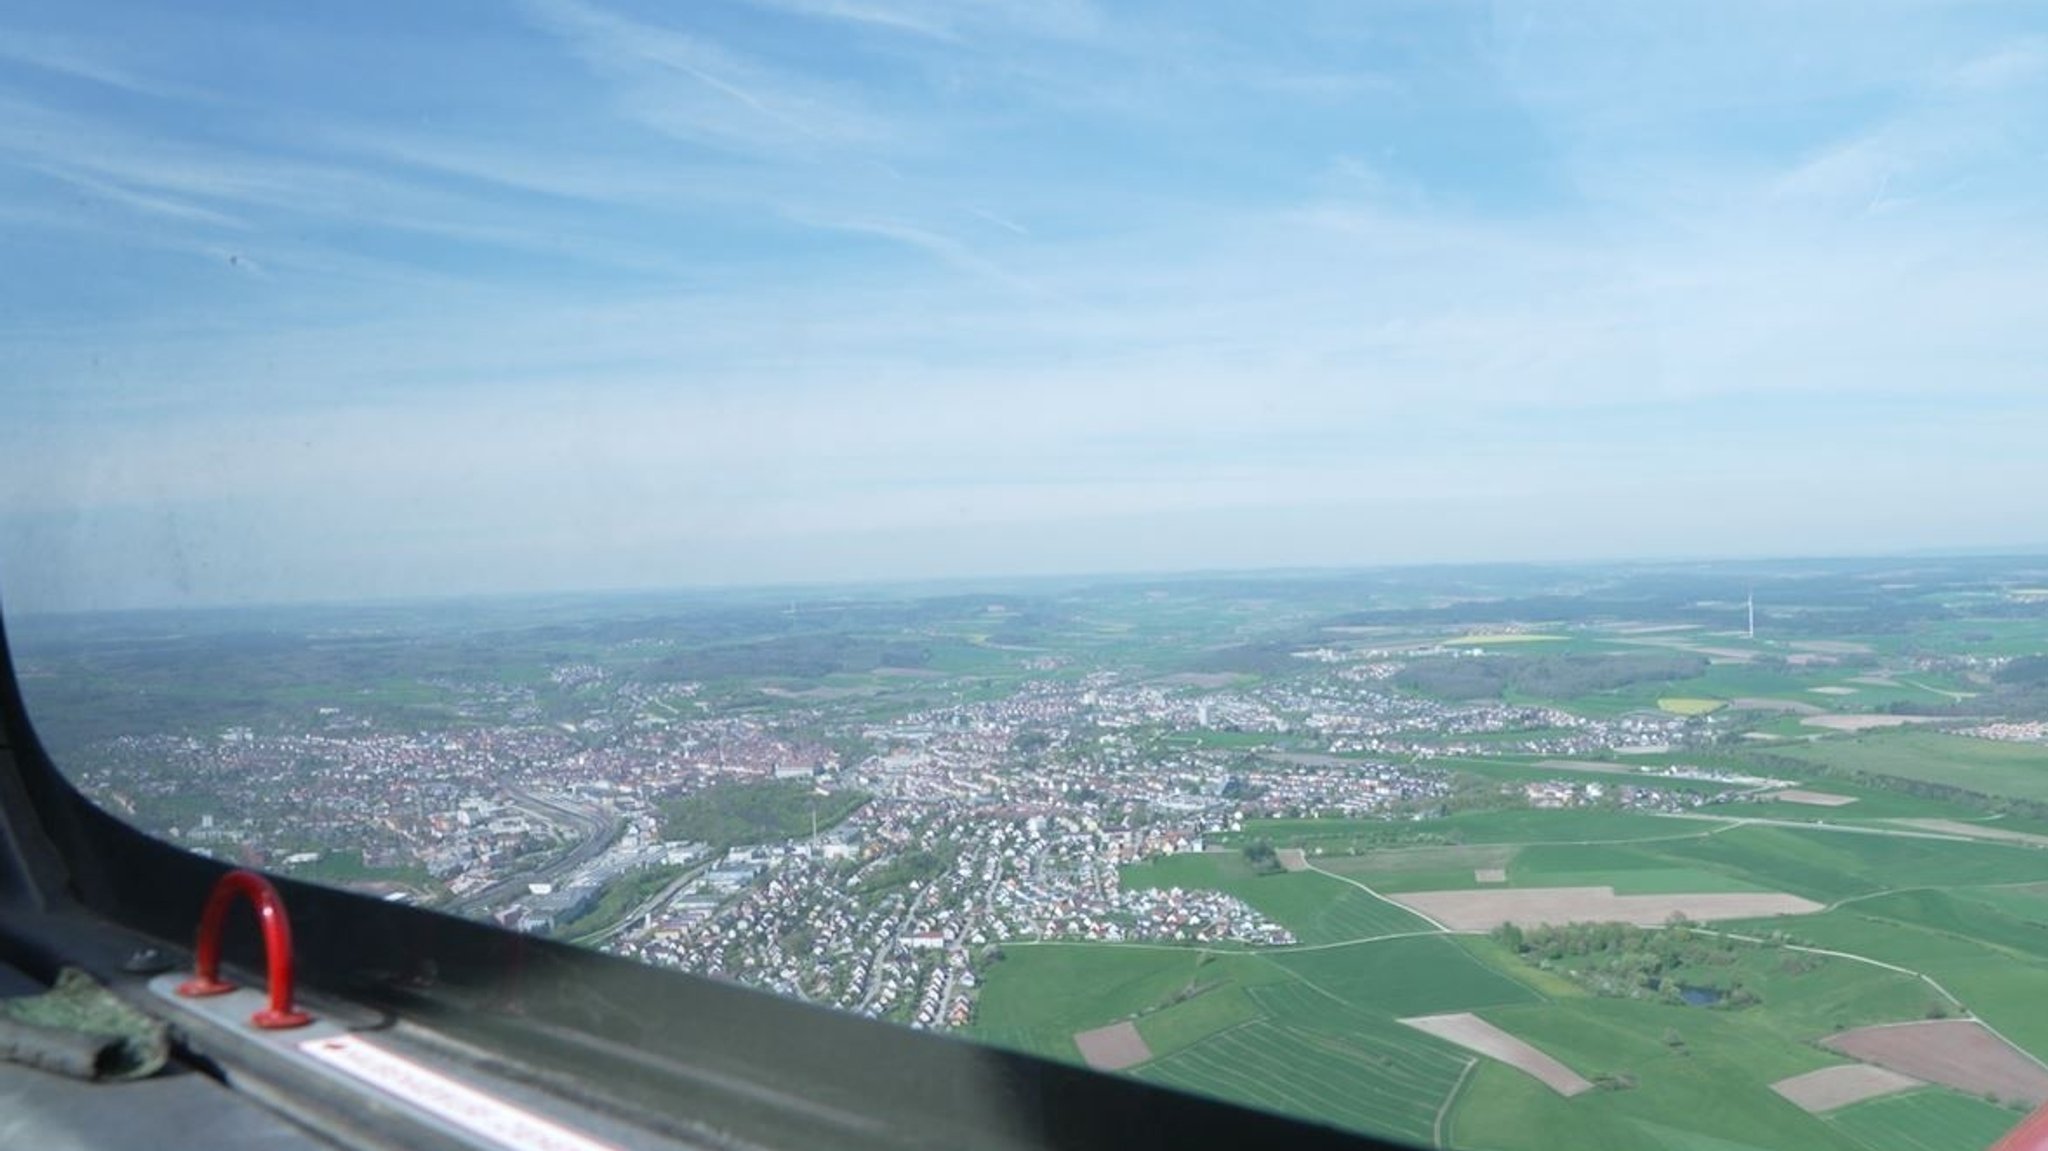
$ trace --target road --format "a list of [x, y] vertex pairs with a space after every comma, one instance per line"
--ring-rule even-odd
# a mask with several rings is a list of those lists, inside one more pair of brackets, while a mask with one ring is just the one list
[[554, 883], [595, 859], [614, 842], [624, 827], [624, 820], [599, 807], [547, 796], [517, 785], [506, 784], [505, 789], [513, 804], [555, 825], [579, 829], [582, 836], [578, 842], [555, 859], [537, 869], [502, 879], [451, 907], [456, 914], [481, 915], [494, 906], [524, 892], [530, 883]]
[[598, 932], [578, 937], [575, 942], [587, 946], [599, 946], [625, 931], [629, 925], [663, 905], [710, 868], [717, 859], [716, 855], [708, 855], [704, 860], [690, 867], [676, 879], [662, 888], [659, 892], [632, 909], [610, 925]]

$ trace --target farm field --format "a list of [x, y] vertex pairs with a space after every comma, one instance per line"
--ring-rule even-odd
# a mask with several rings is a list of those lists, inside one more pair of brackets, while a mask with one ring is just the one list
[[1773, 1090], [1811, 1113], [1822, 1114], [1858, 1102], [1924, 1086], [1924, 1081], [1869, 1064], [1852, 1064], [1826, 1068], [1781, 1080], [1771, 1085]]
[[1190, 998], [1144, 1015], [1137, 1022], [1137, 1029], [1154, 1056], [1170, 1054], [1206, 1037], [1261, 1017], [1264, 1011], [1243, 984], [1234, 982], [1206, 991], [1198, 980], [1195, 994]]
[[[1424, 1013], [1453, 1002], [1534, 1003], [1538, 994], [1474, 957], [1451, 939], [1423, 937], [1261, 956], [1088, 944], [1012, 945], [989, 979], [983, 1015], [971, 1032], [979, 1038], [1074, 1062], [1083, 1058], [1073, 1036], [1131, 1021], [1153, 1057], [1133, 1070], [1143, 1078], [1428, 1143], [1438, 1114], [1470, 1058], [1454, 1046], [1397, 1023], [1397, 1015]], [[1064, 1001], [1057, 1012], [1037, 1008], [1055, 997]]]
[[2048, 857], [2027, 846], [1990, 840], [1944, 839], [1931, 834], [1888, 834], [1913, 828], [1715, 824], [1707, 821], [1664, 820], [1680, 833], [1652, 841], [1585, 844], [1394, 849], [1311, 859], [1319, 869], [1360, 880], [1386, 893], [1484, 888], [1473, 874], [1479, 868], [1505, 868], [1509, 887], [1613, 886], [1618, 894], [1667, 894], [1693, 892], [1780, 891], [1825, 903], [1905, 886], [2015, 883], [2048, 878]]
[[2040, 801], [2048, 799], [2048, 747], [1982, 739], [1923, 730], [1890, 730], [1843, 738], [1821, 740], [1778, 753], [1825, 767], [1953, 786], [1988, 795]]
[[[1892, 1151], [1987, 1145], [2022, 1116], [1980, 1093], [2048, 1098], [2048, 1016], [2048, 842], [2048, 747], [1965, 738], [1948, 730], [1964, 707], [2000, 697], [1996, 664], [1931, 666], [1924, 643], [1834, 626], [1848, 606], [1815, 610], [1816, 635], [1792, 635], [1797, 610], [1775, 602], [1753, 641], [1718, 624], [1529, 622], [1526, 628], [1361, 627], [1354, 642], [1372, 660], [1435, 659], [1430, 699], [1448, 701], [1491, 673], [1522, 724], [1414, 735], [1428, 750], [1389, 759], [1403, 770], [1452, 772], [1452, 786], [1381, 817], [1315, 818], [1306, 803], [1203, 829], [1209, 851], [1124, 866], [1124, 886], [1212, 890], [1237, 897], [1294, 931], [1295, 946], [1231, 944], [1208, 950], [1084, 945], [1043, 972], [1038, 995], [1085, 985], [1088, 1009], [1057, 1011], [1060, 1033], [1024, 1028], [1006, 1039], [1079, 1060], [1072, 1035], [1127, 1023], [1150, 1057], [1126, 1073], [1435, 1145], [1509, 1151], [1605, 1146], [1688, 1151]], [[1182, 741], [1305, 775], [1375, 762], [1372, 753], [1297, 729], [1191, 736]], [[1986, 653], [2041, 655], [2048, 624], [1987, 618], [1955, 632]], [[1614, 657], [1699, 672], [1568, 694]], [[1577, 746], [1563, 713], [1620, 720], [1612, 742]], [[988, 973], [987, 995], [1030, 973], [1021, 943]], [[1289, 870], [1261, 875], [1242, 849], [1273, 847]], [[1359, 691], [1398, 690], [1398, 672], [1374, 670]], [[1474, 641], [1455, 659], [1434, 646], [1461, 634]], [[1572, 922], [1639, 924], [1631, 943], [1609, 926], [1571, 927]], [[1677, 724], [1699, 737], [1692, 743], [1651, 734]], [[1913, 794], [1921, 783], [1958, 787], [1946, 796]], [[1342, 689], [1308, 706], [1341, 711]], [[1098, 979], [1085, 957], [1116, 954]], [[1673, 766], [1721, 778], [1672, 778]], [[974, 1025], [992, 1036], [1001, 1014]]]
[[1233, 895], [1291, 930], [1302, 944], [1321, 944], [1425, 929], [1430, 925], [1403, 908], [1378, 898], [1342, 880], [1310, 871], [1263, 875], [1255, 873], [1237, 852], [1184, 853], [1123, 869], [1123, 884], [1131, 888], [1215, 889]]
[[1468, 1012], [1403, 1019], [1404, 1024], [1447, 1040], [1459, 1046], [1515, 1068], [1535, 1078], [1560, 1095], [1570, 1097], [1592, 1089], [1592, 1083], [1537, 1048]]
[[[1835, 1134], [1817, 1118], [1771, 1092], [1765, 1083], [1822, 1066], [1828, 1057], [1808, 1047], [1756, 1032], [1738, 1015], [1611, 999], [1572, 1000], [1565, 1011], [1550, 1005], [1483, 1010], [1480, 1016], [1533, 1044], [1596, 1083], [1632, 1083], [1617, 1090], [1608, 1086], [1566, 1100], [1514, 1073], [1504, 1076], [1486, 1066], [1452, 1111], [1452, 1145], [1532, 1151], [1563, 1146], [1736, 1146], [1782, 1148], [1851, 1148], [1857, 1145]], [[1675, 1032], [1683, 1047], [1667, 1042]]]
[[[1383, 820], [1248, 820], [1241, 831], [1217, 838], [1220, 843], [1240, 844], [1264, 840], [1278, 847], [1296, 846], [1327, 855], [1342, 855], [1379, 848], [1409, 846], [1613, 842], [1698, 834], [1707, 829], [1695, 823], [1655, 814], [1605, 810], [1539, 810], [1523, 809], [1460, 814], [1416, 824], [1398, 824]], [[1555, 778], [1555, 773], [1530, 768], [1534, 778]]]
[[1308, 1033], [1268, 1021], [1258, 1021], [1233, 1029], [1144, 1067], [1137, 1074], [1148, 1080], [1421, 1144], [1433, 1141], [1436, 1113], [1465, 1071], [1465, 1058], [1438, 1041], [1419, 1036], [1410, 1039], [1391, 1029], [1358, 1027], [1338, 1036]]
[[1949, 1151], [1954, 1148], [1987, 1148], [2021, 1119], [2019, 1112], [1944, 1089], [1928, 1088], [1906, 1094], [1855, 1104], [1829, 1114], [1825, 1119], [1832, 1127], [1873, 1151]]
[[[2048, 887], [2039, 850], [2011, 844], [1811, 828], [1702, 823], [1645, 816], [1614, 820], [1583, 812], [1502, 812], [1465, 820], [1502, 842], [1411, 846], [1311, 858], [1312, 864], [1402, 893], [1410, 881], [1461, 875], [1468, 892], [1509, 896], [1573, 876], [1645, 895], [1705, 893], [1754, 898], [1777, 889], [1844, 905], [1835, 910], [1714, 925], [1862, 956], [1874, 961], [1761, 946], [1694, 978], [1709, 988], [1747, 987], [1759, 1002], [1738, 1012], [1599, 996], [1476, 935], [1386, 938], [1380, 901], [1326, 874], [1255, 875], [1236, 852], [1173, 856], [1126, 870], [1126, 883], [1239, 891], [1302, 934], [1303, 946], [1226, 952], [1096, 945], [1013, 946], [991, 976], [977, 1034], [1076, 1061], [1073, 1034], [1130, 1020], [1152, 1056], [1130, 1074], [1428, 1143], [1436, 1137], [1438, 1108], [1449, 1145], [1520, 1150], [1571, 1144], [1709, 1146], [1880, 1151], [1873, 1108], [1894, 1107], [1910, 1131], [1952, 1110], [1979, 1129], [2018, 1115], [1932, 1087], [1810, 1113], [1769, 1088], [1778, 1081], [1851, 1063], [1817, 1045], [1835, 1033], [1963, 1011], [1915, 973], [1926, 971], [2019, 1042], [2048, 1044], [2048, 1035], [2025, 1021], [2048, 966]], [[1513, 1067], [1402, 1025], [1400, 1019], [1470, 1013], [1597, 1086], [1567, 1099]], [[1606, 832], [1608, 841], [1514, 843], [1515, 832]], [[1642, 823], [1702, 829], [1689, 835], [1628, 843]], [[1056, 1012], [1028, 1010], [1016, 996], [1065, 999]], [[1508, 884], [1479, 884], [1474, 874], [1490, 864], [1506, 869]], [[1314, 820], [1259, 827], [1315, 838]], [[1059, 1027], [1002, 1025], [1035, 1016]], [[2033, 878], [2043, 886], [1996, 886]]]
[[1769, 818], [1808, 822], [1853, 823], [1890, 818], [1951, 818], [1984, 820], [1988, 814], [1981, 808], [1878, 788], [1861, 786], [1833, 777], [1803, 782], [1793, 790], [1853, 799], [1854, 803], [1825, 806], [1794, 803], [1767, 795], [1703, 808], [1703, 813], [1730, 818]]
[[1618, 763], [1605, 759], [1560, 759], [1548, 757], [1514, 757], [1482, 758], [1461, 755], [1440, 757], [1435, 763], [1448, 769], [1504, 782], [1536, 782], [1570, 778], [1606, 777], [1598, 782], [1637, 782], [1654, 780], [1659, 787], [1706, 796], [1724, 790], [1724, 785], [1711, 780], [1659, 776], [1641, 769], [1645, 764]]
[[1831, 1035], [1822, 1042], [1830, 1049], [1925, 1081], [2032, 1109], [2048, 1101], [2048, 1070], [1973, 1020], [1943, 1020], [1868, 1027]]
[[1712, 836], [1654, 845], [1656, 855], [1737, 876], [1764, 887], [1827, 902], [1908, 886], [1983, 884], [2020, 881], [2039, 877], [2042, 859], [2027, 848], [1984, 842], [1972, 842], [1846, 830], [1753, 825], [1735, 828]]
[[1357, 946], [1278, 954], [1272, 959], [1309, 987], [1349, 1003], [1368, 1003], [1397, 1017], [1428, 1015], [1470, 1007], [1535, 1002], [1538, 997], [1527, 986], [1474, 961], [1448, 937], [1428, 936]]
[[1456, 930], [1488, 930], [1505, 923], [1536, 924], [1563, 924], [1580, 922], [1613, 922], [1653, 926], [1678, 918], [1704, 922], [1768, 915], [1794, 916], [1821, 909], [1816, 903], [1780, 893], [1748, 892], [1639, 895], [1617, 895], [1610, 886], [1591, 887], [1557, 887], [1408, 893], [1399, 897], [1405, 905]]

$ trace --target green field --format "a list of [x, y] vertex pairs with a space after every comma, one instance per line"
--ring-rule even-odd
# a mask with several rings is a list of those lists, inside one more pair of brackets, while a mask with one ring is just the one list
[[1208, 852], [1169, 856], [1123, 869], [1123, 884], [1130, 888], [1216, 889], [1234, 896], [1291, 930], [1301, 943], [1312, 944], [1339, 942], [1427, 929], [1429, 924], [1406, 910], [1334, 877], [1310, 872], [1256, 875], [1238, 852]]
[[2048, 879], [2041, 883], [2010, 886], [1970, 888], [1960, 893], [1964, 898], [1990, 907], [2008, 916], [2034, 923], [2048, 923]]
[[1744, 1013], [1719, 1013], [1634, 1001], [1592, 998], [1572, 1001], [1569, 1011], [1543, 1005], [1500, 1008], [1481, 1012], [1486, 1019], [1532, 1042], [1589, 1078], [1604, 1075], [1629, 1076], [1637, 1085], [1624, 1090], [1596, 1090], [1567, 1101], [1517, 1074], [1489, 1075], [1461, 1097], [1451, 1127], [1453, 1145], [1536, 1151], [1557, 1146], [1847, 1148], [1855, 1146], [1762, 1085], [1836, 1061], [1823, 1053], [1753, 1026]]
[[1072, 1034], [1170, 1005], [1174, 996], [1195, 984], [1200, 953], [1190, 950], [1121, 948], [1079, 944], [1008, 946], [1004, 959], [989, 973], [977, 1007], [976, 1035], [987, 1040], [1070, 1061], [1080, 1059]]
[[2040, 1009], [2040, 988], [2048, 983], [2048, 926], [2004, 911], [1976, 897], [1977, 890], [1965, 888], [1954, 891], [1912, 890], [1860, 900], [1822, 915], [1753, 923], [1750, 929], [1783, 929], [1801, 942], [1856, 953], [1924, 972], [1942, 985], [1968, 1009], [2032, 1052], [2048, 1052], [2048, 1018]]
[[1261, 956], [1182, 949], [1080, 944], [1012, 945], [987, 976], [974, 1036], [1067, 1061], [1079, 1061], [1072, 1033], [1132, 1018], [1155, 1056], [1136, 1073], [1155, 1081], [1358, 1128], [1428, 1142], [1437, 1113], [1468, 1062], [1463, 1052], [1396, 1022], [1401, 1015], [1456, 1009], [1468, 1003], [1534, 1003], [1537, 993], [1473, 956], [1459, 941], [1422, 937]]
[[1954, 1148], [1987, 1148], [2022, 1119], [2020, 1113], [1936, 1087], [1856, 1104], [1827, 1114], [1828, 1124], [1872, 1151], [1950, 1151]]
[[1815, 742], [1779, 752], [1820, 766], [1952, 786], [1988, 795], [2048, 801], [2048, 747], [1980, 739], [1923, 730], [1894, 730]]
[[1444, 891], [1493, 887], [1472, 877], [1474, 868], [1506, 868], [1508, 887], [1612, 887], [1624, 896], [1683, 891], [1784, 891], [1823, 903], [1924, 883], [1972, 885], [2026, 881], [2042, 875], [2043, 854], [2019, 846], [1764, 825], [1718, 829], [1711, 823], [1691, 823], [1703, 829], [1693, 836], [1633, 844], [1533, 844], [1524, 848], [1411, 848], [1320, 858], [1316, 865], [1385, 891]]
[[1427, 1145], [1432, 1139], [1436, 1113], [1464, 1070], [1466, 1058], [1392, 1022], [1347, 1028], [1341, 1036], [1311, 1033], [1263, 1020], [1241, 1026], [1145, 1066], [1138, 1074], [1147, 1080]]
[[[1316, 859], [1317, 866], [1336, 874], [1353, 877], [1384, 892], [1484, 889], [1502, 887], [1612, 886], [1618, 894], [1646, 894], [1773, 890], [1762, 883], [1718, 868], [1706, 867], [1659, 852], [1667, 844], [1539, 844], [1523, 847], [1492, 845], [1480, 847], [1399, 849]], [[1482, 883], [1474, 876], [1478, 869], [1505, 869], [1506, 884]], [[1689, 824], [1700, 829], [1693, 837], [1705, 838], [1716, 825]]]
[[1662, 858], [1720, 871], [1767, 889], [1789, 892], [1825, 903], [1899, 887], [1931, 885], [1965, 885], [2019, 882], [2042, 876], [2045, 857], [2033, 849], [1990, 842], [1965, 842], [1830, 830], [1810, 830], [1770, 826], [1746, 826], [1703, 838], [1646, 847]]
[[[1746, 988], [1759, 1002], [1735, 1012], [1595, 995], [1560, 972], [1540, 970], [1488, 937], [1420, 935], [1374, 939], [1409, 916], [1326, 874], [1256, 875], [1235, 851], [1167, 857], [1124, 872], [1129, 886], [1208, 887], [1238, 895], [1298, 932], [1301, 947], [1229, 952], [1077, 945], [1018, 947], [989, 974], [979, 1035], [1074, 1060], [1071, 1032], [1133, 1018], [1155, 1057], [1134, 1072], [1155, 1081], [1427, 1143], [1444, 1102], [1451, 1145], [1515, 1151], [1572, 1146], [1850, 1151], [1931, 1147], [1946, 1127], [1996, 1135], [2018, 1115], [1936, 1089], [1814, 1117], [1767, 1091], [1768, 1082], [1841, 1061], [1816, 1041], [1841, 1029], [1962, 1011], [1916, 973], [1924, 972], [2023, 1047], [2048, 1052], [2048, 1019], [2036, 1007], [2048, 977], [2048, 854], [2031, 847], [1828, 828], [1732, 824], [1584, 810], [1490, 812], [1425, 822], [1459, 828], [1463, 844], [1429, 842], [1312, 857], [1315, 865], [1389, 891], [1476, 886], [1474, 868], [1504, 868], [1513, 886], [1609, 885], [1624, 893], [1773, 890], [1843, 905], [1819, 914], [1714, 925], [1850, 954], [1827, 955], [1766, 944], [1738, 949], [1726, 965], [1689, 969], [1690, 986]], [[1591, 1078], [1614, 1085], [1567, 1100], [1513, 1068], [1466, 1053], [1398, 1024], [1404, 1016], [1473, 1010]], [[1253, 821], [1245, 837], [1324, 845], [1378, 829], [1372, 821]], [[1886, 792], [1861, 792], [1887, 811], [1925, 814], [1940, 807]]]
[[1529, 987], [1474, 961], [1448, 937], [1426, 936], [1367, 945], [1282, 954], [1273, 960], [1315, 990], [1348, 1003], [1364, 1003], [1402, 1018], [1496, 1005], [1534, 1002], [1538, 997]]
[[1230, 983], [1200, 991], [1191, 998], [1140, 1017], [1137, 1022], [1138, 1030], [1155, 1057], [1168, 1055], [1212, 1035], [1260, 1018], [1264, 1012], [1243, 985]]
[[1726, 818], [1760, 818], [1838, 824], [1897, 818], [1952, 818], [1977, 821], [1987, 818], [1981, 807], [1911, 795], [1879, 787], [1860, 786], [1841, 779], [1825, 778], [1798, 783], [1798, 789], [1853, 798], [1854, 803], [1831, 807], [1776, 800], [1750, 800], [1706, 806], [1700, 812]]
[[[1602, 842], [1665, 838], [1703, 833], [1712, 825], [1642, 813], [1594, 808], [1554, 810], [1518, 809], [1467, 813], [1420, 821], [1278, 819], [1246, 820], [1242, 832], [1217, 838], [1221, 842], [1267, 841], [1278, 847], [1300, 847], [1313, 854], [1344, 855], [1386, 847], [1406, 846]], [[1559, 778], [1557, 772], [1532, 772], [1532, 776], [1549, 779]]]

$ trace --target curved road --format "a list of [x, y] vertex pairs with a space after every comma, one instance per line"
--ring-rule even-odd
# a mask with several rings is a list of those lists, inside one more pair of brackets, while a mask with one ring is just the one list
[[557, 882], [564, 876], [594, 860], [614, 842], [624, 827], [624, 821], [602, 809], [542, 795], [517, 785], [507, 784], [503, 788], [511, 797], [512, 804], [557, 825], [565, 824], [582, 829], [584, 838], [555, 859], [535, 870], [507, 877], [452, 905], [449, 909], [457, 913], [474, 915], [524, 891], [528, 884]]

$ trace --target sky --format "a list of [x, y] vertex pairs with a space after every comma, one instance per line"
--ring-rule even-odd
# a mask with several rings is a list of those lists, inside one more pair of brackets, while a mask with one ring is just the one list
[[321, 5], [81, 3], [0, 9], [0, 598], [15, 612], [582, 589], [1455, 561], [1798, 555], [2043, 545], [2048, 532], [2048, 21], [2037, 5], [1893, 0], [1106, 3], [1093, 0], [559, 0]]

